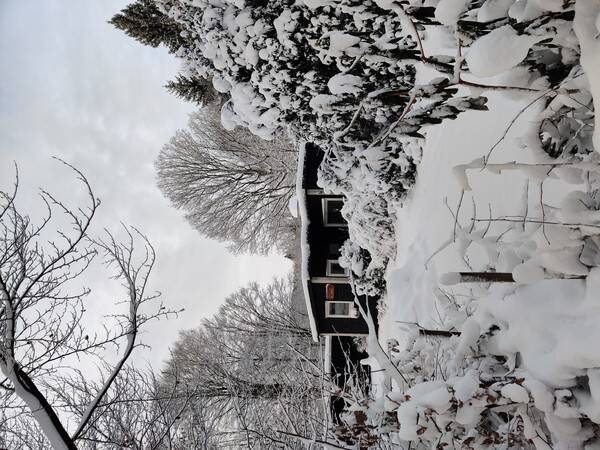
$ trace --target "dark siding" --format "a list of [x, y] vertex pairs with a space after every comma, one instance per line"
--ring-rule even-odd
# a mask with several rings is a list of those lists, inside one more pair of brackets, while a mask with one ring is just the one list
[[[312, 283], [312, 290], [314, 305], [314, 309], [318, 328], [320, 333], [338, 333], [361, 334], [367, 334], [368, 330], [367, 325], [360, 315], [356, 318], [329, 318], [325, 317], [325, 284], [321, 283]], [[335, 296], [334, 300], [343, 301], [353, 301], [353, 293], [349, 284], [335, 284]], [[365, 309], [365, 303], [364, 298], [360, 298], [360, 303]], [[370, 301], [369, 304], [376, 304], [376, 301]]]
[[349, 236], [347, 227], [343, 226], [337, 227], [328, 227], [324, 226], [322, 207], [322, 199], [335, 197], [342, 198], [341, 196], [323, 195], [311, 195], [306, 197], [306, 202], [310, 224], [308, 235], [308, 241], [310, 248], [309, 273], [311, 277], [326, 275], [326, 263], [327, 259], [337, 259], [340, 255], [339, 249]]
[[306, 156], [304, 164], [304, 187], [307, 189], [315, 189], [319, 188], [317, 185], [317, 179], [318, 169], [324, 157], [324, 153], [319, 148], [312, 144], [306, 144], [305, 152]]
[[[307, 238], [310, 249], [310, 256], [308, 262], [308, 270], [310, 278], [326, 276], [327, 259], [337, 259], [340, 255], [340, 247], [349, 238], [347, 226], [332, 227], [324, 226], [322, 202], [323, 198], [336, 198], [343, 199], [343, 196], [327, 194], [312, 194], [305, 197], [309, 223], [307, 234]], [[368, 330], [367, 325], [361, 317], [355, 318], [325, 318], [325, 284], [309, 282], [308, 288], [311, 298], [318, 333], [367, 334]], [[320, 189], [317, 185], [317, 173], [324, 156], [323, 152], [313, 145], [307, 144], [305, 154], [303, 184], [304, 189]], [[336, 294], [336, 300], [347, 301], [353, 301], [353, 296], [350, 284], [335, 284]], [[369, 305], [372, 316], [376, 321], [377, 312], [376, 307], [378, 298], [369, 298]], [[361, 304], [365, 307], [365, 300], [361, 298]]]

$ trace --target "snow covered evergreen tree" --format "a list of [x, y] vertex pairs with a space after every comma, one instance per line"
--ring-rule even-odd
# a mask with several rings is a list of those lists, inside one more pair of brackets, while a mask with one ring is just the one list
[[143, 44], [155, 47], [163, 44], [173, 53], [177, 51], [184, 41], [181, 35], [182, 28], [167, 16], [160, 12], [153, 0], [137, 0], [124, 8], [120, 13], [112, 17], [109, 22], [117, 28], [122, 30], [127, 34]]
[[168, 91], [184, 100], [195, 103], [198, 105], [207, 105], [220, 99], [219, 95], [214, 89], [210, 81], [200, 77], [187, 77], [181, 74], [177, 75], [175, 80], [169, 81], [165, 86]]

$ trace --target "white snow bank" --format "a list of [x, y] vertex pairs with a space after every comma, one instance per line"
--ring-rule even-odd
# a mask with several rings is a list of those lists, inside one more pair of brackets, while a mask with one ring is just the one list
[[525, 35], [527, 34], [518, 35], [516, 31], [509, 25], [504, 25], [483, 36], [475, 41], [470, 48], [466, 56], [466, 61], [470, 70], [474, 75], [482, 77], [488, 77], [500, 74], [516, 66], [523, 61], [532, 45], [544, 39], [545, 37]]
[[[515, 170], [497, 175], [475, 169], [465, 174], [464, 169], [489, 149], [503, 132], [505, 124], [492, 114], [475, 112], [467, 112], [454, 121], [446, 123], [442, 127], [429, 130], [416, 184], [409, 196], [396, 210], [396, 224], [397, 252], [395, 260], [389, 267], [387, 277], [387, 311], [380, 321], [380, 328], [391, 334], [381, 338], [402, 338], [406, 333], [404, 325], [417, 323], [422, 327], [440, 328], [439, 308], [448, 301], [440, 288], [440, 274], [469, 270], [461, 256], [469, 245], [471, 264], [480, 269], [485, 267], [476, 265], [488, 260], [487, 249], [469, 243], [469, 237], [457, 229], [457, 237], [453, 239], [454, 219], [449, 209], [455, 211], [463, 189], [472, 191], [466, 195], [460, 213], [461, 222], [469, 222], [473, 212], [471, 204], [475, 202], [481, 215], [487, 216], [487, 204], [493, 204], [493, 215], [517, 214], [521, 206], [514, 200], [520, 198], [525, 176]], [[533, 157], [514, 144], [514, 136], [522, 131], [531, 119], [530, 114], [524, 114], [521, 121], [514, 126], [507, 138], [496, 150], [503, 160], [517, 159], [521, 161], [531, 161]], [[490, 97], [491, 107], [508, 120], [521, 108], [526, 99], [521, 102], [508, 102], [494, 92]], [[452, 318], [444, 317], [444, 328], [449, 329], [454, 323]], [[469, 130], [469, 138], [465, 139], [465, 130]], [[463, 165], [462, 171], [453, 168]], [[460, 253], [452, 250], [460, 246]]]
[[551, 386], [558, 387], [574, 386], [576, 376], [584, 375], [587, 368], [600, 367], [600, 326], [600, 305], [598, 293], [600, 292], [600, 268], [595, 268], [590, 273], [586, 282], [581, 280], [546, 280], [527, 286], [520, 287], [512, 292], [505, 287], [493, 289], [491, 295], [480, 302], [476, 317], [484, 331], [492, 324], [500, 324], [501, 327], [490, 340], [490, 353], [512, 357], [518, 352], [522, 359], [522, 365], [536, 378]]
[[600, 21], [600, 3], [596, 0], [577, 0], [576, 5], [576, 13], [574, 23], [574, 29], [580, 44], [581, 52], [580, 62], [590, 84], [590, 90], [593, 97], [595, 116], [595, 128], [593, 138], [594, 149], [600, 153], [600, 114], [597, 112], [600, 111], [600, 41], [599, 37], [600, 33], [599, 25]]

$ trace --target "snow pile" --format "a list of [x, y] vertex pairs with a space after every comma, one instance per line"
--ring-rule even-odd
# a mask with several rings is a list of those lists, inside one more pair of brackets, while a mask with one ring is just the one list
[[472, 44], [466, 57], [466, 61], [471, 73], [480, 77], [486, 77], [500, 74], [520, 64], [526, 57], [529, 51], [534, 44], [544, 39], [544, 37], [537, 36], [519, 35], [514, 28], [508, 25], [505, 25], [494, 30], [478, 39]]
[[586, 283], [582, 280], [546, 280], [521, 287], [511, 292], [504, 289], [492, 289], [490, 295], [480, 300], [475, 319], [482, 330], [498, 327], [486, 341], [486, 352], [514, 360], [518, 352], [524, 369], [538, 380], [552, 387], [571, 387], [577, 385], [577, 377], [584, 376], [589, 368], [600, 365], [600, 349], [597, 344], [600, 340], [600, 330], [597, 324], [600, 319], [600, 305], [598, 305], [598, 290], [600, 286], [600, 269], [596, 268], [588, 275]]

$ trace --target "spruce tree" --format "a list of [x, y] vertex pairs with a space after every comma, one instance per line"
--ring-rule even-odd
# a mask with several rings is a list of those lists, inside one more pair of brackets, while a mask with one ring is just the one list
[[174, 81], [168, 81], [165, 87], [169, 92], [184, 100], [195, 103], [199, 105], [206, 105], [215, 102], [221, 97], [214, 89], [210, 80], [200, 77], [189, 77], [179, 74]]
[[181, 33], [182, 29], [180, 25], [169, 17], [161, 12], [153, 0], [138, 0], [130, 4], [119, 13], [113, 16], [109, 22], [116, 27], [143, 44], [156, 47], [163, 43], [173, 54], [184, 42]]

